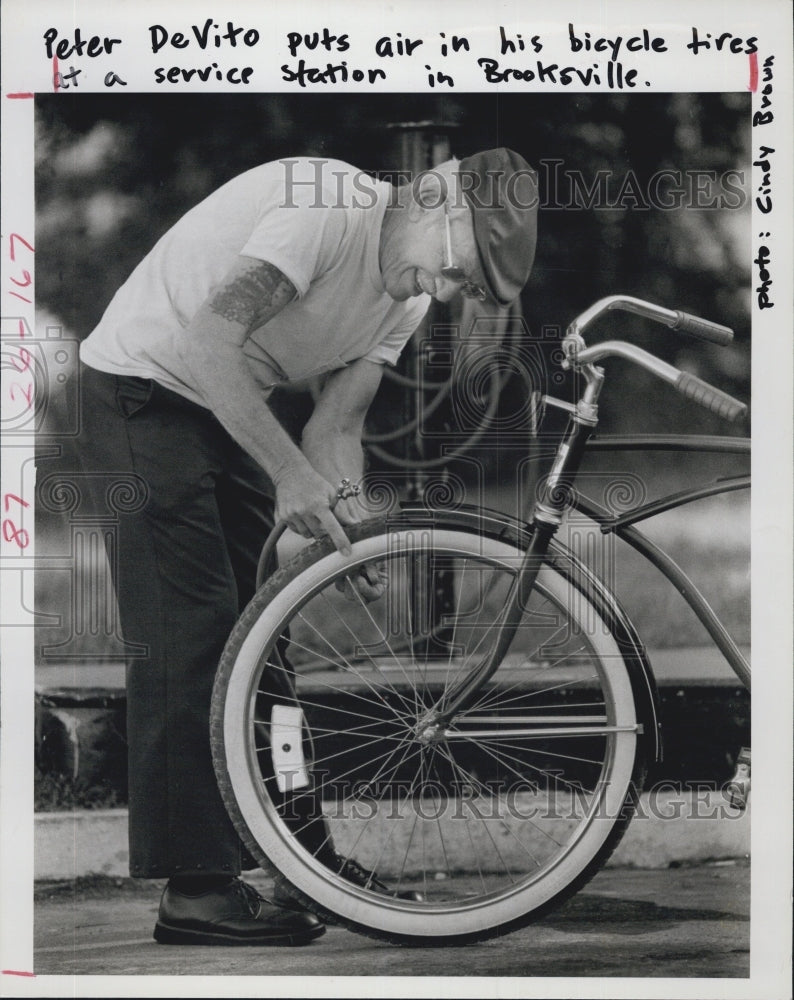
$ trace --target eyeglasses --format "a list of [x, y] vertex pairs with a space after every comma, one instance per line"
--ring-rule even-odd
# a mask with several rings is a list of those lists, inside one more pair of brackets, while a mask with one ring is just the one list
[[464, 270], [452, 263], [452, 251], [449, 203], [445, 200], [444, 204], [446, 240], [446, 263], [441, 269], [442, 276], [459, 283], [461, 294], [466, 298], [484, 301], [487, 296], [486, 291], [479, 285], [470, 281], [467, 277]]

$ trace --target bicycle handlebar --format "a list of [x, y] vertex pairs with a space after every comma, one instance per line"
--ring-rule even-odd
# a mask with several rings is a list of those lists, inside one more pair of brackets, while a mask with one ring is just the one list
[[637, 364], [672, 386], [683, 395], [719, 416], [732, 421], [745, 416], [747, 412], [747, 405], [689, 373], [680, 370], [641, 348], [621, 341], [606, 341], [590, 347], [584, 347], [580, 337], [570, 339], [564, 367], [591, 365], [609, 356], [619, 356]]
[[747, 411], [747, 406], [728, 394], [712, 386], [698, 377], [686, 372], [680, 372], [675, 387], [680, 393], [723, 418], [732, 421], [745, 416]]
[[677, 311], [677, 321], [670, 328], [689, 334], [698, 339], [724, 346], [731, 343], [733, 338], [733, 331], [726, 327], [681, 311]]
[[723, 346], [729, 344], [734, 337], [731, 329], [679, 310], [672, 310], [633, 297], [616, 295], [603, 298], [597, 301], [571, 323], [567, 331], [567, 336], [572, 337], [582, 334], [587, 327], [605, 312], [617, 310], [634, 313], [662, 324], [672, 329], [686, 333], [696, 338]]

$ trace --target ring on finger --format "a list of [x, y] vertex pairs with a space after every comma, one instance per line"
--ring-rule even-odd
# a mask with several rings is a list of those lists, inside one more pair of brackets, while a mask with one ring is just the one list
[[361, 494], [361, 486], [357, 483], [353, 484], [349, 478], [345, 477], [341, 479], [336, 491], [336, 496], [337, 500], [347, 499]]

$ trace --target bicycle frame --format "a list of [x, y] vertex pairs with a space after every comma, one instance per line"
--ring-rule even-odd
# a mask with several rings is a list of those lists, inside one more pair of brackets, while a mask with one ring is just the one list
[[[700, 591], [676, 562], [659, 547], [633, 526], [638, 522], [703, 498], [750, 488], [750, 479], [748, 475], [730, 477], [710, 484], [667, 495], [615, 517], [591, 500], [576, 492], [571, 500], [571, 507], [593, 520], [604, 534], [613, 533], [641, 554], [673, 584], [702, 624], [743, 685], [751, 690], [751, 670], [747, 661]], [[681, 435], [632, 438], [608, 438], [590, 440], [589, 449], [620, 450], [712, 451], [717, 453], [750, 454], [750, 440], [746, 438], [709, 438]]]
[[[745, 408], [726, 394], [676, 369], [647, 352], [621, 341], [608, 341], [588, 349], [582, 338], [583, 330], [603, 312], [621, 308], [714, 342], [727, 343], [733, 335], [730, 330], [687, 315], [623, 297], [612, 297], [594, 305], [572, 323], [563, 344], [566, 366], [583, 376], [585, 385], [576, 405], [544, 395], [545, 403], [568, 411], [569, 422], [531, 514], [532, 537], [506, 599], [493, 648], [450, 692], [442, 705], [433, 706], [421, 723], [429, 728], [443, 726], [472, 702], [480, 688], [497, 670], [517, 630], [546, 554], [569, 506], [592, 518], [604, 533], [614, 533], [642, 554], [678, 588], [744, 685], [750, 687], [750, 666], [698, 589], [675, 562], [632, 525], [638, 521], [707, 496], [749, 486], [747, 476], [670, 495], [615, 518], [588, 499], [578, 495], [574, 486], [588, 443], [598, 423], [598, 400], [604, 381], [604, 371], [595, 363], [605, 356], [619, 356], [632, 361], [702, 405], [724, 416], [734, 417], [741, 414]], [[657, 447], [687, 448], [682, 437], [657, 439]], [[713, 447], [715, 451], [749, 450], [749, 441], [733, 447], [724, 439]], [[622, 448], [636, 446], [638, 439], [622, 439]]]

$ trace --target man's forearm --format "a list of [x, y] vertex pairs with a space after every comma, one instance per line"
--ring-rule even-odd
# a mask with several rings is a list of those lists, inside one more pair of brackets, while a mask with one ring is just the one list
[[295, 294], [295, 286], [276, 268], [267, 262], [240, 257], [180, 334], [179, 353], [199, 395], [233, 439], [249, 453], [270, 476], [276, 487], [276, 517], [305, 538], [327, 534], [342, 553], [349, 553], [349, 540], [331, 510], [335, 495], [334, 487], [315, 470], [272, 413], [244, 353], [244, 345], [252, 330], [265, 324], [291, 301]]
[[381, 380], [383, 367], [366, 359], [361, 359], [335, 373], [328, 380], [312, 415], [304, 429], [301, 444], [302, 450], [314, 468], [335, 485], [345, 476], [356, 482], [362, 477], [364, 465], [362, 439], [366, 414]]
[[334, 485], [338, 485], [342, 478], [348, 478], [355, 483], [362, 478], [364, 466], [364, 456], [360, 438], [360, 432], [352, 431], [344, 433], [325, 433], [315, 432], [303, 435], [301, 450], [314, 469]]
[[272, 413], [243, 351], [243, 346], [252, 329], [265, 323], [284, 308], [295, 296], [295, 287], [273, 264], [241, 256], [223, 280], [201, 306], [181, 335], [180, 355], [205, 403], [229, 433], [265, 470], [277, 484], [284, 475], [308, 467], [300, 451]]
[[304, 456], [273, 414], [244, 354], [234, 345], [216, 341], [212, 351], [208, 352], [201, 346], [208, 341], [200, 337], [186, 343], [183, 358], [206, 404], [229, 434], [257, 461], [276, 484], [288, 469], [304, 463]]

